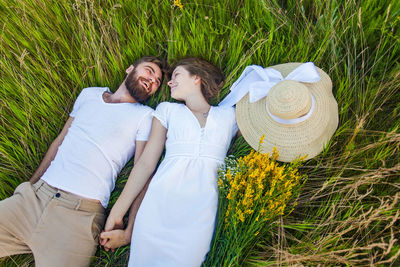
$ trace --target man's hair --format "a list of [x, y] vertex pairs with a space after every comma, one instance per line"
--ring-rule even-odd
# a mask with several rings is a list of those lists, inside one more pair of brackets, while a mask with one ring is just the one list
[[191, 75], [196, 75], [200, 77], [201, 81], [201, 91], [206, 100], [210, 104], [212, 98], [219, 94], [224, 84], [224, 75], [220, 69], [209, 62], [203, 59], [199, 58], [195, 58], [189, 57], [191, 58], [185, 58], [180, 60], [170, 69], [169, 74], [171, 76], [173, 69], [179, 66], [183, 66]]
[[166, 71], [165, 72], [166, 65], [163, 61], [156, 57], [152, 56], [145, 56], [137, 60], [132, 64], [135, 68], [140, 64], [144, 62], [151, 62], [155, 64], [161, 69], [162, 75], [161, 82], [163, 81], [164, 75]]

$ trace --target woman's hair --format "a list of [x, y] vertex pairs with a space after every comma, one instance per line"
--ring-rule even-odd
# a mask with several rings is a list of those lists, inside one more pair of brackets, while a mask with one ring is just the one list
[[201, 81], [201, 91], [203, 95], [209, 104], [212, 98], [219, 94], [223, 86], [224, 82], [224, 75], [220, 69], [209, 62], [203, 59], [199, 58], [185, 58], [178, 61], [171, 69], [170, 74], [172, 73], [172, 70], [179, 66], [183, 67], [192, 75], [196, 75], [200, 77]]

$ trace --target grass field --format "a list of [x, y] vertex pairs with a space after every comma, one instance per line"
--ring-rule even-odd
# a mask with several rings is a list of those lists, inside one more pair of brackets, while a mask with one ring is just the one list
[[[226, 84], [220, 98], [227, 94], [231, 85], [248, 64], [268, 66], [281, 63], [312, 61], [329, 74], [333, 82], [333, 92], [339, 107], [339, 127], [328, 146], [318, 157], [306, 162], [301, 171], [309, 176], [294, 212], [289, 216], [281, 219], [271, 236], [263, 238], [247, 257], [245, 265], [276, 266], [400, 266], [399, 224], [400, 150], [400, 1], [390, 0], [356, 0], [274, 1], [268, 0], [182, 1], [183, 8], [175, 7], [172, 0], [145, 1], [91, 0], [0, 0], [0, 200], [10, 196], [17, 185], [30, 178], [53, 140], [60, 131], [79, 92], [88, 86], [108, 86], [114, 91], [124, 78], [125, 68], [136, 59], [144, 55], [157, 55], [170, 63], [187, 55], [204, 57], [220, 67], [226, 75]], [[125, 266], [129, 255], [129, 247], [123, 247], [113, 253], [98, 249], [91, 266]], [[0, 261], [0, 266], [33, 266], [33, 256], [17, 256]], [[237, 138], [229, 152], [238, 156], [247, 154], [250, 148], [242, 138]], [[116, 189], [112, 195], [111, 204], [115, 201], [132, 166], [130, 162], [120, 175]], [[165, 83], [159, 93], [147, 102], [154, 108], [160, 101], [171, 100]]]

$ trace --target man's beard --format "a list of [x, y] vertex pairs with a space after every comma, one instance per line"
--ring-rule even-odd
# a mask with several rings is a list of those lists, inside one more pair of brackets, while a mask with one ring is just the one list
[[133, 71], [129, 73], [125, 81], [125, 85], [127, 89], [130, 94], [136, 101], [141, 102], [145, 101], [149, 96], [149, 95], [145, 88], [139, 83], [140, 79], [144, 79], [145, 78], [136, 77], [136, 70], [134, 69]]

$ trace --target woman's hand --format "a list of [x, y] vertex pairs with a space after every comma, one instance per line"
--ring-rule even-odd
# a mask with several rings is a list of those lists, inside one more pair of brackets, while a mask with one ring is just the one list
[[117, 216], [113, 214], [113, 210], [112, 209], [107, 219], [104, 227], [104, 231], [107, 232], [116, 229], [123, 229], [123, 217], [121, 216]]
[[113, 253], [116, 248], [129, 244], [131, 240], [131, 234], [127, 230], [117, 229], [118, 230], [114, 230], [106, 232], [102, 232], [100, 236], [101, 241], [101, 245], [104, 246], [105, 250], [109, 252], [110, 248]]
[[[117, 242], [116, 239], [117, 239], [115, 233], [111, 234], [110, 233], [117, 230], [122, 231], [123, 227], [123, 222], [122, 217], [113, 215], [111, 210], [110, 214], [107, 219], [104, 227], [104, 231], [100, 234], [100, 245], [104, 246], [107, 252], [111, 247], [110, 245], [111, 244], [113, 245]], [[115, 246], [111, 249], [114, 250]], [[109, 240], [112, 238], [114, 240]], [[111, 242], [109, 245], [108, 242]]]

